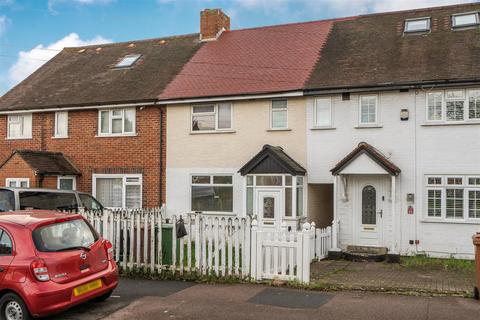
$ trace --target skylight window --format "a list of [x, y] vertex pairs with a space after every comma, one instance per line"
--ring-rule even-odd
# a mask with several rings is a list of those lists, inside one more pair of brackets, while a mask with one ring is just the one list
[[137, 60], [142, 56], [139, 54], [131, 54], [133, 55], [128, 55], [126, 56], [115, 65], [115, 68], [126, 68], [130, 67], [137, 62]]
[[426, 32], [430, 31], [430, 19], [431, 18], [427, 17], [426, 18], [410, 19], [405, 21], [405, 27], [404, 31], [405, 33]]
[[478, 13], [474, 12], [470, 12], [472, 13], [467, 13], [457, 14], [452, 16], [452, 26], [455, 28], [463, 27], [474, 26], [479, 24], [479, 17]]

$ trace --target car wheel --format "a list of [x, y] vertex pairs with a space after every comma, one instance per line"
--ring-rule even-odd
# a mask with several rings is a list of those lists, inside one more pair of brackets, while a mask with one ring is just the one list
[[0, 300], [0, 320], [30, 320], [31, 317], [27, 308], [25, 304], [21, 298], [17, 295], [12, 293], [8, 293], [3, 296]]
[[102, 302], [106, 300], [112, 295], [113, 291], [110, 291], [100, 296], [93, 299], [92, 301], [95, 302]]

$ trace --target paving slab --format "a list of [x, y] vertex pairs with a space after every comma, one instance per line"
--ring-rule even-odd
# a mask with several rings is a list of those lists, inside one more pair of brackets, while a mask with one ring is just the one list
[[319, 292], [299, 290], [275, 288], [266, 288], [247, 301], [251, 303], [289, 308], [304, 309], [315, 309], [328, 302], [332, 298], [331, 294]]

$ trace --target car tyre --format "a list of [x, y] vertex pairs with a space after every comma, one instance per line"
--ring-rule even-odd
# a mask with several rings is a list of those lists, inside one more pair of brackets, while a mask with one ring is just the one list
[[94, 302], [103, 302], [108, 299], [112, 295], [113, 291], [110, 291], [100, 296], [93, 299], [91, 300]]
[[23, 300], [17, 295], [13, 293], [6, 293], [0, 300], [0, 320], [28, 320], [32, 319], [28, 310]]

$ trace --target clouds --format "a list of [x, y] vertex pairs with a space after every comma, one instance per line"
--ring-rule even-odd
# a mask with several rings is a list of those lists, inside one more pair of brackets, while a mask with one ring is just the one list
[[70, 34], [56, 42], [46, 46], [42, 44], [37, 45], [36, 47], [29, 51], [21, 51], [19, 52], [17, 61], [11, 66], [8, 72], [8, 80], [10, 85], [15, 85], [24, 79], [40, 67], [49, 60], [59, 53], [59, 51], [65, 47], [73, 47], [90, 45], [113, 42], [98, 35], [91, 40], [82, 40], [77, 33], [70, 33]]
[[68, 3], [80, 5], [89, 5], [102, 4], [106, 4], [116, 1], [114, 0], [48, 0], [48, 9], [53, 13], [57, 13], [54, 9], [55, 5], [63, 3], [68, 4]]

